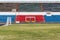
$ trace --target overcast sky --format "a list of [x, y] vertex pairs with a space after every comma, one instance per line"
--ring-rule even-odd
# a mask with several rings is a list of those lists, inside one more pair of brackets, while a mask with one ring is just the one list
[[18, 3], [27, 2], [60, 2], [60, 0], [0, 0], [0, 4], [2, 2], [9, 2], [7, 3], [12, 2], [20, 2]]

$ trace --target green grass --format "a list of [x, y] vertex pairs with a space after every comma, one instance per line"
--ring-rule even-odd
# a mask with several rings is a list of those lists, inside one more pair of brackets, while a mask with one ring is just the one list
[[13, 24], [9, 26], [1, 26], [0, 29], [0, 40], [60, 40], [60, 24]]

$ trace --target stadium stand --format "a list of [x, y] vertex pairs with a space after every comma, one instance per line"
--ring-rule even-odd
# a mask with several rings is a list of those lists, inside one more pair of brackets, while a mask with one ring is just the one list
[[16, 3], [0, 3], [0, 12], [9, 12], [13, 10], [11, 9], [16, 9]]
[[41, 12], [41, 8], [39, 3], [23, 3], [19, 4], [18, 10], [19, 9], [18, 11], [23, 12]]
[[60, 3], [43, 3], [42, 6], [43, 4], [44, 11], [49, 11], [56, 12], [60, 12]]
[[[17, 8], [16, 8], [16, 5], [17, 3], [0, 3], [0, 11], [3, 11], [4, 12], [5, 11], [6, 12], [12, 11], [12, 9], [18, 9], [19, 12], [42, 12], [42, 8], [43, 8], [44, 11], [52, 11], [52, 12], [59, 12], [60, 11], [60, 3], [18, 3]], [[41, 8], [41, 7], [43, 7]]]

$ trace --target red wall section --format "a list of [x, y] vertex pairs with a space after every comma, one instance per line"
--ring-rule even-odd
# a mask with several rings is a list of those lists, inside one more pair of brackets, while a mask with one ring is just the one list
[[16, 17], [16, 21], [25, 22], [25, 17], [35, 17], [36, 22], [45, 22], [44, 17], [43, 15], [17, 15]]
[[17, 15], [16, 17], [16, 21], [25, 22], [25, 16]]
[[20, 17], [19, 19], [19, 15], [16, 16], [16, 21], [19, 21]]
[[36, 22], [45, 22], [44, 17], [43, 15], [37, 15], [36, 18]]

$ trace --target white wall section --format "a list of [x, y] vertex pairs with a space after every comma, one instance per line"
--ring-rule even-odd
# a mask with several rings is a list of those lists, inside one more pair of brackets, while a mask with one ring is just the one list
[[[0, 15], [47, 15], [48, 12], [0, 12]], [[60, 12], [50, 12], [51, 15], [60, 15]]]

